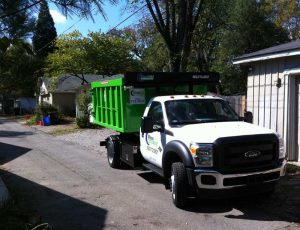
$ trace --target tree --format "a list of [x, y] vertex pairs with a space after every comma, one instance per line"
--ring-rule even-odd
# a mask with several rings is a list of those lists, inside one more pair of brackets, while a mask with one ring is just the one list
[[168, 60], [168, 52], [165, 44], [162, 38], [150, 19], [145, 18], [137, 24], [123, 29], [123, 36], [132, 43], [132, 51], [136, 57], [140, 60], [141, 64], [141, 70], [146, 71], [165, 71], [169, 69]]
[[215, 53], [217, 49], [221, 39], [223, 35], [223, 28], [225, 28], [228, 21], [228, 17], [230, 10], [232, 1], [224, 0], [219, 0], [217, 1], [207, 1], [204, 6], [203, 10], [195, 29], [193, 38], [191, 46], [191, 53], [189, 57], [187, 70], [190, 71], [210, 71], [210, 70], [215, 59]]
[[56, 79], [61, 75], [67, 74], [80, 78], [83, 84], [88, 82], [84, 79], [84, 74], [92, 74], [90, 73], [105, 75], [111, 75], [136, 70], [138, 66], [138, 61], [136, 60], [131, 52], [131, 46], [130, 42], [125, 40], [124, 38], [101, 34], [102, 33], [90, 33], [87, 37], [83, 37], [78, 31], [76, 31], [69, 34], [59, 37], [56, 42], [57, 50], [48, 56], [47, 61], [46, 72], [49, 77]]
[[[34, 18], [33, 16], [40, 4], [45, 5], [46, 0], [0, 0], [0, 87], [1, 93], [7, 92], [12, 93], [12, 92], [19, 93], [23, 92], [27, 95], [32, 95], [36, 87], [35, 85], [36, 79], [43, 65], [42, 59], [37, 59], [31, 52], [32, 47], [25, 42], [32, 34], [34, 26]], [[95, 13], [99, 12], [105, 17], [102, 7], [103, 4], [101, 0], [73, 0], [69, 1], [63, 0], [47, 0], [47, 2], [53, 2], [65, 15], [69, 16], [73, 14], [76, 14], [82, 17], [87, 17], [92, 18]], [[115, 2], [114, 0], [110, 0], [110, 2]]]
[[91, 73], [93, 72], [91, 66], [88, 62], [88, 54], [87, 52], [88, 40], [81, 35], [78, 31], [74, 31], [74, 32], [61, 36], [56, 40], [55, 45], [57, 48], [54, 53], [49, 54], [46, 62], [46, 66], [45, 70], [46, 74], [54, 79], [61, 75], [68, 74], [82, 79], [82, 83], [87, 83], [84, 78], [84, 74]]
[[12, 45], [9, 48], [3, 55], [0, 59], [0, 75], [1, 79], [0, 84], [0, 92], [4, 94], [13, 94], [17, 96], [33, 96], [35, 90], [37, 77], [35, 73], [38, 65], [38, 61], [32, 53], [30, 44], [23, 41], [19, 41], [19, 42]]
[[34, 25], [34, 20], [29, 11], [24, 11], [17, 13], [19, 14], [14, 14], [8, 17], [3, 17], [3, 15], [6, 15], [12, 12], [18, 11], [21, 8], [26, 4], [26, 0], [17, 0], [13, 1], [7, 0], [0, 0], [0, 38], [6, 37], [6, 38], [10, 39], [12, 43], [19, 40], [20, 39], [26, 38], [28, 37], [30, 32], [31, 32]]
[[88, 38], [89, 42], [88, 47], [88, 59], [94, 71], [98, 74], [108, 75], [112, 75], [126, 72], [127, 71], [133, 71], [138, 70], [139, 63], [131, 51], [132, 49], [132, 43], [125, 38], [118, 36], [106, 35], [99, 33], [92, 33], [88, 34]]
[[289, 41], [287, 33], [283, 28], [277, 26], [269, 20], [261, 9], [260, 4], [255, 0], [250, 0], [246, 1], [242, 0], [233, 0], [231, 4], [230, 13], [226, 27], [221, 29], [222, 31], [222, 36], [220, 40], [219, 46], [216, 52], [216, 58], [213, 63], [212, 70], [214, 70], [221, 73], [221, 83], [223, 94], [230, 94], [245, 93], [247, 84], [247, 69], [244, 69], [237, 66], [233, 66], [232, 63], [233, 58], [241, 55], [283, 43]]
[[40, 9], [37, 21], [34, 29], [32, 41], [33, 45], [33, 49], [36, 54], [41, 57], [45, 57], [49, 54], [47, 53], [52, 53], [54, 50], [54, 40], [56, 39], [57, 35], [52, 16], [50, 14], [47, 2], [46, 1], [42, 1], [40, 5]]
[[291, 39], [298, 39], [300, 36], [300, 1], [298, 0], [279, 1], [277, 0], [262, 0], [261, 3], [262, 9], [271, 21], [274, 22], [277, 27], [282, 27], [288, 30], [289, 31], [289, 35]]
[[148, 8], [157, 28], [163, 39], [167, 47], [168, 53], [169, 54], [170, 70], [174, 72], [185, 71], [187, 67], [188, 58], [190, 53], [191, 46], [191, 42], [193, 37], [193, 33], [203, 8], [204, 0], [181, 0], [175, 1], [167, 0], [163, 1], [155, 0], [145, 0]]
[[[79, 16], [88, 18], [89, 17], [93, 19], [93, 15], [97, 10], [104, 17], [105, 17], [105, 13], [102, 6], [104, 1], [100, 0], [72, 0], [68, 1], [64, 0], [49, 0], [46, 2], [51, 2], [57, 6], [65, 16], [69, 15], [76, 14]], [[21, 7], [15, 8], [9, 8], [7, 11], [1, 12], [0, 16], [0, 20], [7, 18], [13, 17], [29, 10], [33, 10], [42, 2], [46, 0], [16, 0], [16, 2], [18, 2], [22, 1]], [[10, 0], [0, 0], [0, 5], [7, 5]], [[116, 3], [116, 0], [111, 0], [108, 2], [115, 3]]]

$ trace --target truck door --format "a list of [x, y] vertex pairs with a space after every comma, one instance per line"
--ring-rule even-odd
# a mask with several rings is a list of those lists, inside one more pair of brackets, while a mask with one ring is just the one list
[[[141, 152], [144, 158], [151, 163], [159, 167], [162, 167], [162, 158], [163, 148], [166, 142], [166, 138], [165, 133], [164, 131], [155, 131], [151, 133], [144, 133], [140, 138], [141, 148]], [[153, 101], [150, 106], [147, 116], [153, 117], [152, 118], [154, 122], [155, 123], [159, 124], [163, 124], [164, 122], [163, 115], [162, 106], [160, 102]]]

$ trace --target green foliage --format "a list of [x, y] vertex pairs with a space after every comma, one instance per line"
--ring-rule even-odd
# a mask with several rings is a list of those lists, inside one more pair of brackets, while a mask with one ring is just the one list
[[88, 45], [87, 49], [88, 55], [88, 61], [96, 73], [106, 75], [112, 75], [126, 72], [127, 71], [132, 71], [137, 70], [137, 61], [134, 57], [131, 51], [132, 50], [132, 46], [131, 42], [120, 36], [106, 35], [99, 33], [89, 33], [88, 36]]
[[89, 89], [85, 87], [81, 87], [81, 92], [78, 97], [77, 102], [80, 112], [82, 113], [81, 116], [77, 117], [76, 119], [76, 123], [78, 127], [83, 128], [87, 128], [91, 126], [91, 125], [89, 121], [90, 111], [91, 113], [89, 106], [91, 102], [91, 96], [89, 92]]
[[81, 92], [78, 97], [78, 106], [80, 111], [85, 115], [89, 115], [90, 111], [89, 110], [89, 105], [91, 102], [91, 96], [89, 92], [89, 88], [87, 88], [84, 86], [81, 87]]
[[88, 56], [87, 50], [86, 48], [88, 44], [87, 39], [83, 38], [83, 36], [77, 31], [72, 32], [72, 33], [60, 36], [56, 41], [55, 45], [57, 48], [54, 53], [49, 54], [47, 59], [46, 70], [45, 68], [46, 73], [54, 79], [58, 77], [63, 74], [70, 73], [68, 74], [79, 75], [88, 73], [92, 73], [92, 69], [87, 60]]
[[32, 116], [27, 120], [26, 119], [26, 124], [29, 125], [36, 125], [37, 123], [41, 118], [39, 120], [38, 117], [36, 114]]
[[56, 79], [63, 74], [68, 74], [72, 76], [76, 76], [84, 81], [85, 83], [84, 74], [91, 74], [91, 73], [103, 75], [112, 75], [129, 71], [138, 70], [138, 63], [131, 51], [132, 44], [124, 38], [116, 36], [102, 34], [100, 33], [90, 33], [87, 37], [83, 37], [77, 30], [69, 34], [64, 35], [57, 39], [56, 44], [57, 50], [48, 56], [46, 72], [52, 79]]
[[132, 51], [135, 56], [139, 58], [141, 63], [139, 71], [143, 70], [144, 71], [165, 71], [170, 69], [169, 62], [168, 51], [166, 46], [162, 38], [157, 30], [151, 20], [146, 18], [146, 19], [133, 26], [123, 29], [122, 34], [126, 39], [131, 41], [132, 45]]
[[[81, 17], [89, 18], [93, 19], [93, 15], [96, 13], [100, 13], [106, 19], [105, 13], [102, 8], [103, 2], [102, 0], [73, 0], [69, 1], [63, 0], [54, 0], [56, 1], [47, 0], [47, 2], [50, 2], [56, 5], [57, 8], [65, 15], [70, 16], [72, 13]], [[24, 12], [28, 11], [33, 14], [35, 9], [39, 5], [41, 1], [33, 0], [13, 0], [15, 1], [7, 0], [0, 0], [0, 15], [0, 21], [4, 19], [16, 17]], [[110, 3], [116, 3], [116, 0], [109, 0]]]
[[211, 70], [213, 63], [215, 59], [216, 51], [221, 40], [226, 26], [231, 8], [232, 0], [219, 0], [217, 1], [207, 1], [203, 7], [203, 11], [195, 29], [193, 40], [192, 39], [191, 52], [188, 62], [188, 71], [201, 71], [205, 72]]
[[276, 27], [276, 25], [268, 20], [263, 11], [261, 10], [260, 5], [256, 0], [250, 0], [246, 1], [242, 0], [232, 0], [232, 2], [226, 27], [221, 29], [222, 35], [219, 39], [219, 45], [215, 52], [215, 60], [213, 61], [211, 70], [213, 70], [221, 73], [221, 93], [226, 94], [237, 94], [246, 92], [247, 80], [247, 69], [243, 69], [238, 66], [234, 66], [232, 63], [233, 58], [241, 55], [283, 43], [288, 41], [287, 33], [284, 29]]
[[164, 43], [161, 38], [162, 37], [156, 37], [151, 45], [144, 50], [142, 57], [142, 62], [144, 63], [143, 67], [145, 71], [168, 71], [170, 68], [169, 63], [168, 52], [166, 47]]
[[300, 13], [299, 0], [280, 1], [276, 0], [264, 0], [261, 4], [262, 9], [267, 16], [270, 21], [274, 22], [277, 27], [282, 27], [288, 30], [290, 38], [294, 39], [298, 39], [300, 34]]
[[53, 112], [58, 112], [58, 109], [54, 106], [50, 104], [44, 103], [42, 104], [40, 104], [36, 106], [36, 110], [35, 115], [36, 113], [36, 119], [37, 121], [42, 119], [43, 117], [48, 115]]
[[54, 41], [57, 36], [56, 30], [55, 28], [53, 19], [49, 11], [49, 10], [47, 2], [43, 1], [42, 1], [40, 5], [40, 9], [38, 17], [35, 28], [34, 29], [32, 41], [34, 51], [38, 56], [45, 57], [50, 53], [54, 52]]
[[[18, 13], [12, 13], [18, 11], [23, 8], [28, 2], [28, 0], [16, 0], [12, 1], [6, 0], [0, 0], [0, 36], [1, 38], [5, 37], [9, 39], [14, 45], [14, 41], [18, 41], [20, 39], [27, 38], [30, 34], [34, 25], [34, 18], [29, 9], [23, 10]], [[6, 17], [5, 15], [10, 15]]]
[[12, 94], [16, 96], [33, 96], [35, 90], [37, 79], [36, 71], [40, 68], [40, 60], [33, 56], [31, 50], [31, 46], [27, 43], [20, 40], [12, 45], [6, 50], [2, 53], [2, 57], [0, 57], [0, 89], [1, 93]]
[[[12, 94], [15, 96], [32, 96], [36, 90], [36, 82], [37, 78], [43, 75], [42, 70], [44, 64], [42, 59], [36, 58], [32, 52], [32, 47], [28, 44], [27, 39], [34, 33], [35, 52], [52, 40], [56, 35], [54, 24], [47, 6], [47, 0], [42, 1], [32, 0], [0, 0], [0, 92]], [[66, 15], [76, 14], [88, 18], [92, 18], [93, 14], [97, 11], [105, 16], [102, 8], [103, 2], [99, 0], [74, 0], [70, 1], [60, 0], [50, 1], [56, 5], [61, 12]], [[35, 18], [35, 12], [41, 4], [41, 10], [37, 24], [36, 30], [34, 32]], [[51, 45], [46, 47], [45, 52], [40, 53], [43, 57], [54, 48]], [[114, 0], [109, 1], [114, 2]]]
[[90, 123], [88, 117], [82, 116], [84, 117], [77, 117], [76, 119], [76, 123], [79, 128], [86, 128], [90, 127], [91, 124]]

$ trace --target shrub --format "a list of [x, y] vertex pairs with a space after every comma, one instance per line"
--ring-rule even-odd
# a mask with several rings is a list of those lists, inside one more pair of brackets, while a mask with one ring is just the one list
[[28, 120], [27, 118], [26, 123], [28, 125], [36, 125], [39, 119], [38, 119], [36, 115], [31, 116]]
[[88, 89], [83, 86], [77, 100], [78, 106], [82, 114], [81, 116], [76, 118], [76, 124], [81, 128], [87, 128], [92, 126], [89, 121], [90, 112], [89, 105], [91, 102], [91, 96]]
[[40, 104], [36, 106], [36, 112], [35, 112], [37, 120], [41, 120], [44, 116], [48, 116], [51, 112], [58, 112], [58, 109], [54, 106], [47, 103], [42, 103], [44, 104]]
[[81, 116], [83, 117], [80, 117], [76, 118], [76, 123], [78, 127], [83, 128], [87, 128], [91, 126], [90, 122], [89, 121], [89, 117]]

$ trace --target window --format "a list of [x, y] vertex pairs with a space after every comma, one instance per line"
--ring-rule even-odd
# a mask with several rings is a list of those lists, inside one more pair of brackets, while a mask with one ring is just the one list
[[166, 107], [166, 111], [169, 122], [169, 124], [188, 124], [208, 122], [235, 121], [239, 120], [238, 116], [230, 107], [225, 101], [218, 99], [187, 99], [185, 100], [174, 100], [165, 102]]

